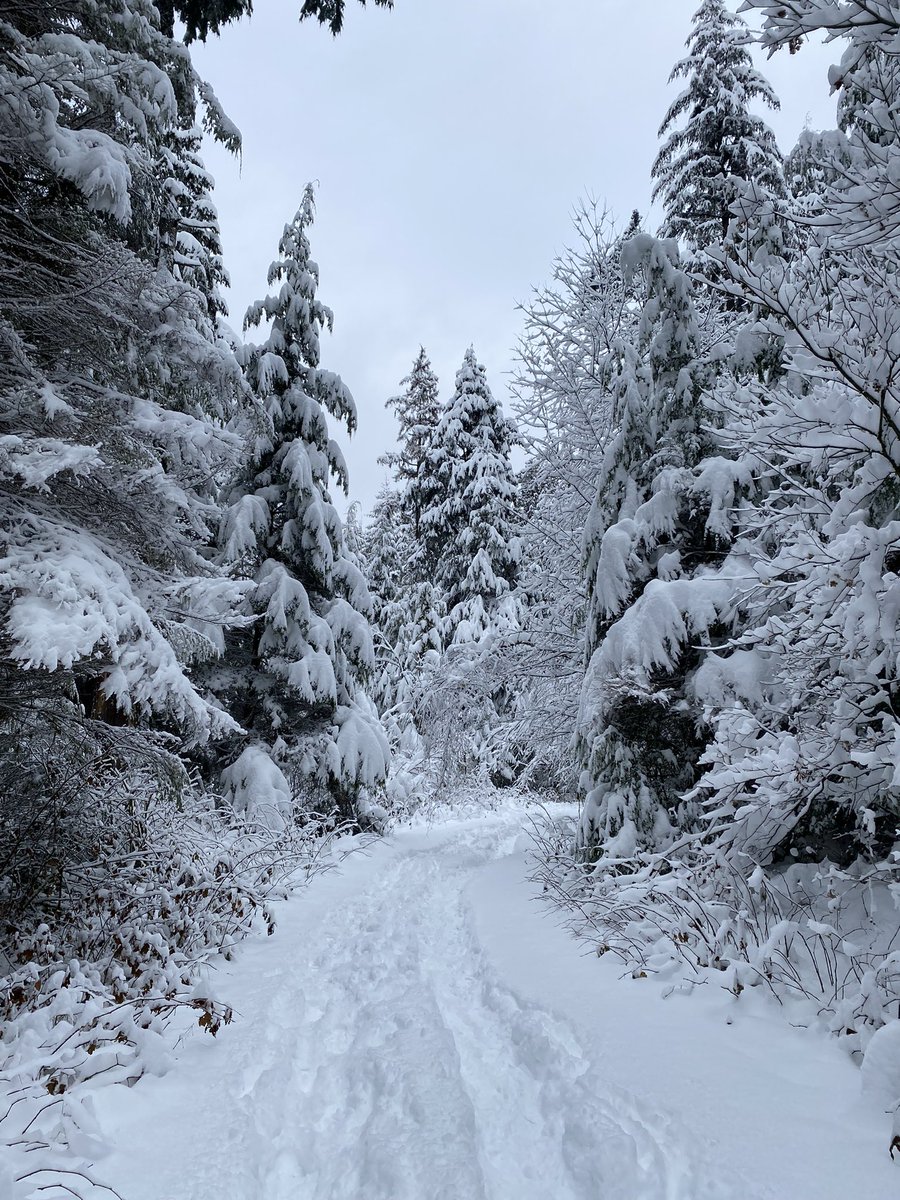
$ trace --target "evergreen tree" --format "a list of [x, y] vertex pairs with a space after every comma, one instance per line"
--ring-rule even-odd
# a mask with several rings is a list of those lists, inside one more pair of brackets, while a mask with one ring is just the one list
[[477, 641], [507, 607], [503, 602], [512, 598], [518, 572], [519, 544], [513, 530], [518, 490], [509, 455], [516, 436], [513, 424], [506, 418], [488, 386], [484, 367], [478, 363], [470, 347], [457, 374], [455, 392], [445, 406], [436, 431], [432, 456], [438, 496], [423, 518], [426, 540], [439, 547], [437, 578], [447, 597], [447, 641]]
[[662, 201], [665, 213], [660, 235], [679, 238], [695, 251], [724, 240], [731, 217], [730, 208], [739, 193], [741, 182], [751, 182], [779, 198], [785, 195], [782, 158], [770, 128], [749, 110], [752, 101], [761, 101], [774, 110], [781, 105], [765, 78], [755, 69], [741, 34], [743, 22], [725, 8], [724, 0], [704, 0], [693, 18], [693, 30], [687, 42], [689, 54], [674, 66], [669, 80], [686, 79], [687, 85], [667, 111], [658, 134], [665, 138], [653, 166], [654, 198]]
[[372, 697], [379, 711], [384, 712], [396, 705], [404, 677], [405, 657], [402, 634], [407, 617], [407, 599], [412, 585], [410, 575], [414, 544], [398, 492], [386, 484], [379, 491], [363, 539], [363, 556], [366, 574], [373, 601], [373, 630], [375, 634], [375, 669], [371, 691]]
[[802, 218], [819, 215], [824, 210], [827, 195], [845, 174], [851, 159], [850, 148], [844, 135], [837, 131], [817, 131], [806, 128], [802, 131], [796, 144], [785, 161], [785, 176], [794, 209]]
[[202, 133], [196, 125], [186, 128], [180, 127], [172, 131], [163, 153], [167, 192], [165, 208], [170, 216], [172, 240], [170, 250], [171, 268], [175, 276], [204, 295], [210, 319], [214, 324], [218, 317], [227, 315], [227, 308], [221, 289], [229, 287], [230, 281], [224, 266], [218, 215], [212, 200], [213, 179], [205, 167], [200, 156]]
[[173, 134], [203, 105], [203, 87], [184, 52], [156, 29], [142, 0], [105, 4], [73, 3], [11, 6], [0, 34], [0, 281], [0, 399], [3, 551], [0, 668], [5, 696], [0, 715], [0, 771], [17, 786], [3, 789], [6, 829], [30, 831], [18, 845], [41, 845], [19, 890], [25, 898], [45, 887], [47, 863], [75, 860], [98, 837], [98, 793], [127, 813], [130, 775], [155, 767], [163, 794], [185, 784], [183, 766], [172, 749], [201, 743], [234, 724], [198, 694], [189, 668], [221, 649], [222, 625], [233, 617], [235, 587], [218, 575], [203, 552], [218, 519], [217, 482], [234, 465], [235, 443], [223, 426], [238, 406], [243, 384], [231, 350], [218, 336], [205, 297], [168, 262], [160, 189], [153, 181], [165, 144], [177, 155]]
[[401, 449], [382, 456], [378, 461], [393, 468], [395, 480], [402, 486], [401, 503], [411, 522], [414, 538], [420, 539], [422, 515], [433, 500], [429, 487], [430, 476], [428, 458], [429, 448], [439, 419], [438, 381], [424, 348], [422, 346], [409, 374], [400, 382], [405, 391], [389, 399], [387, 405], [395, 409], [399, 424], [398, 441]]
[[597, 494], [585, 530], [588, 662], [576, 731], [586, 797], [579, 836], [583, 853], [622, 856], [663, 845], [673, 832], [691, 825], [697, 813], [681, 799], [695, 781], [703, 744], [700, 708], [691, 702], [690, 676], [699, 661], [695, 642], [709, 638], [728, 607], [730, 592], [707, 570], [730, 540], [736, 466], [718, 454], [703, 396], [713, 380], [701, 350], [701, 334], [690, 283], [671, 244], [639, 234], [624, 246], [626, 265], [643, 273], [647, 293], [636, 344], [624, 337], [614, 346], [615, 366], [612, 382], [614, 434], [601, 465]]
[[412, 585], [408, 592], [404, 611], [405, 621], [402, 631], [402, 645], [408, 670], [415, 670], [425, 655], [432, 653], [438, 656], [443, 650], [442, 631], [446, 615], [445, 600], [439, 587], [427, 582], [420, 582]]
[[235, 638], [214, 685], [237, 718], [287, 772], [295, 794], [327, 786], [344, 811], [352, 811], [356, 791], [384, 779], [387, 764], [384, 737], [359, 691], [360, 680], [373, 668], [371, 637], [366, 618], [371, 604], [364, 578], [345, 551], [340, 519], [329, 497], [332, 478], [346, 488], [347, 472], [342, 454], [328, 433], [326, 413], [355, 429], [356, 404], [339, 376], [320, 367], [320, 333], [333, 325], [332, 313], [317, 297], [319, 269], [311, 258], [308, 231], [314, 216], [314, 190], [308, 185], [296, 218], [286, 226], [267, 279], [279, 290], [247, 310], [245, 328], [270, 320], [271, 330], [264, 344], [245, 348], [246, 377], [261, 405], [246, 474], [231, 500], [223, 531], [228, 558], [254, 580], [250, 607], [260, 620]]
[[767, 315], [767, 328], [785, 340], [785, 374], [766, 394], [752, 425], [752, 446], [777, 470], [777, 479], [747, 524], [755, 533], [747, 555], [760, 586], [748, 595], [746, 626], [740, 642], [711, 675], [718, 698], [709, 703], [715, 735], [702, 784], [718, 834], [718, 848], [737, 863], [830, 858], [844, 865], [859, 856], [878, 861], [895, 845], [900, 802], [896, 768], [898, 663], [897, 581], [898, 477], [900, 470], [898, 363], [900, 152], [896, 72], [890, 66], [900, 27], [896, 5], [875, 5], [861, 22], [857, 5], [814, 0], [788, 0], [778, 5], [749, 1], [766, 12], [762, 39], [773, 49], [820, 29], [847, 39], [847, 48], [830, 81], [843, 92], [840, 113], [847, 135], [824, 135], [837, 152], [826, 156], [803, 251], [792, 262], [731, 260], [726, 264], [730, 287]]
[[357, 566], [361, 566], [364, 558], [363, 540], [364, 536], [364, 528], [361, 513], [361, 504], [355, 500], [348, 508], [343, 529], [345, 551]]
[[411, 541], [409, 528], [404, 520], [400, 494], [388, 484], [384, 484], [377, 495], [370, 518], [363, 535], [363, 550], [368, 584], [376, 603], [387, 605], [399, 602], [410, 585], [409, 568], [411, 553]]

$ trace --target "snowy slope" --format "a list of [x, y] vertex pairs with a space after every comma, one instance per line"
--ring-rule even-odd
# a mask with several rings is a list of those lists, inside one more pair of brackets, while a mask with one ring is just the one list
[[127, 1200], [668, 1200], [889, 1200], [900, 1186], [900, 1171], [888, 1160], [889, 1119], [859, 1096], [858, 1073], [831, 1040], [791, 1029], [777, 1012], [712, 994], [662, 999], [656, 982], [619, 980], [613, 964], [584, 956], [532, 897], [519, 835], [524, 814], [508, 812], [401, 834], [356, 856], [283, 907], [276, 940], [247, 944], [217, 984], [239, 1013], [217, 1040], [190, 1038], [170, 1075], [97, 1095], [98, 1115], [116, 1151], [98, 1167]]

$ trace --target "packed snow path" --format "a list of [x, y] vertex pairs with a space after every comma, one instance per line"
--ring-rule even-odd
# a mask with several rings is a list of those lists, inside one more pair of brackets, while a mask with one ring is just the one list
[[314, 881], [308, 892], [283, 906], [277, 938], [246, 945], [217, 987], [240, 1011], [217, 1041], [191, 1037], [173, 1071], [131, 1090], [109, 1089], [98, 1096], [101, 1119], [117, 1150], [100, 1168], [128, 1200], [773, 1200], [893, 1198], [900, 1183], [886, 1156], [886, 1119], [858, 1098], [858, 1073], [824, 1037], [792, 1031], [778, 1018], [743, 1013], [728, 996], [661, 999], [658, 984], [619, 980], [610, 964], [586, 957], [530, 899], [519, 838], [523, 815], [515, 813], [406, 833], [349, 858], [342, 871]]

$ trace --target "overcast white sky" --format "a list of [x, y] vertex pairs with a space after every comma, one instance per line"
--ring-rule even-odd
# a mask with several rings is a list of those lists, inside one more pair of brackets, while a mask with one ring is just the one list
[[[341, 373], [357, 400], [360, 430], [346, 447], [352, 495], [368, 509], [386, 473], [375, 461], [393, 442], [396, 424], [383, 407], [424, 343], [448, 395], [466, 347], [473, 342], [496, 394], [503, 397], [522, 318], [515, 306], [547, 277], [552, 258], [570, 239], [570, 213], [579, 196], [596, 195], [624, 222], [634, 207], [647, 212], [659, 122], [676, 90], [666, 80], [683, 47], [698, 0], [396, 0], [393, 12], [348, 2], [345, 30], [339, 38], [296, 16], [300, 0], [259, 0], [255, 14], [195, 51], [195, 62], [245, 136], [242, 163], [208, 146], [229, 272], [231, 322], [239, 328], [246, 305], [266, 293], [265, 275], [285, 223], [295, 212], [306, 180], [319, 180], [317, 220], [310, 239], [321, 271], [320, 296], [335, 312], [335, 333], [323, 342], [322, 365]], [[838, 48], [809, 45], [800, 55], [758, 59], [782, 100], [782, 112], [767, 116], [784, 151], [790, 148], [807, 119], [815, 128], [834, 125], [825, 72]]]

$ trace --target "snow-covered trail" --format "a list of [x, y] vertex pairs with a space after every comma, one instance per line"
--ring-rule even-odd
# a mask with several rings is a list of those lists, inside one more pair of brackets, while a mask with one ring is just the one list
[[578, 958], [578, 948], [530, 903], [521, 854], [515, 852], [523, 815], [514, 813], [405, 833], [349, 860], [342, 871], [314, 882], [308, 892], [283, 906], [277, 940], [248, 944], [218, 986], [240, 1013], [217, 1040], [190, 1038], [175, 1071], [124, 1093], [98, 1095], [102, 1122], [116, 1150], [100, 1169], [128, 1200], [702, 1200], [791, 1200], [894, 1196], [900, 1180], [886, 1160], [883, 1116], [840, 1098], [858, 1090], [855, 1071], [827, 1042], [793, 1033], [770, 1021], [725, 1024], [726, 1001], [662, 1001], [656, 988], [618, 980], [598, 960]]

